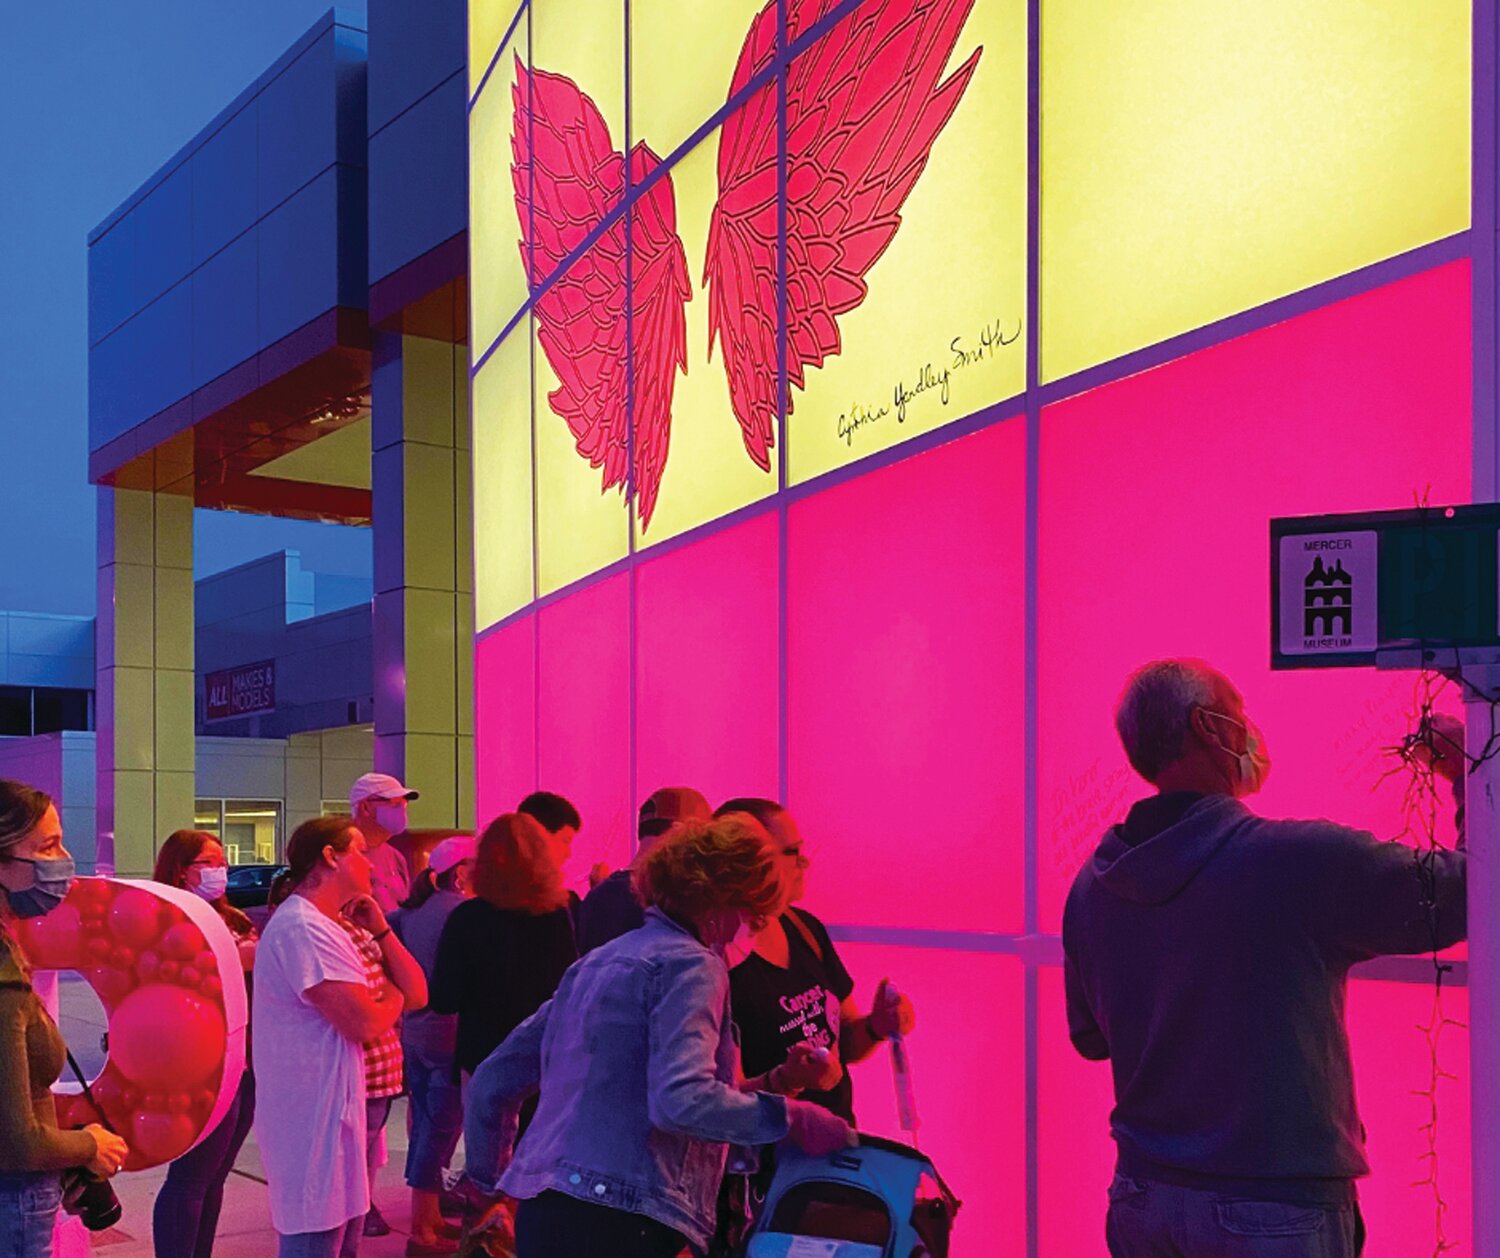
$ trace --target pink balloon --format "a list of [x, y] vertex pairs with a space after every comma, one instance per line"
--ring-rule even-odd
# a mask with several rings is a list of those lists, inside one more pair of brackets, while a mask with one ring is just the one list
[[68, 902], [86, 906], [101, 905], [111, 897], [111, 887], [105, 879], [94, 877], [85, 877], [76, 880], [68, 897]]
[[86, 975], [91, 986], [107, 1009], [118, 1005], [135, 986], [135, 980], [131, 973], [123, 969], [111, 967], [97, 967], [87, 970]]
[[79, 909], [70, 900], [43, 917], [32, 919], [21, 928], [22, 947], [33, 966], [39, 969], [75, 969], [84, 963], [84, 937]]
[[133, 1115], [132, 1126], [131, 1155], [125, 1166], [130, 1167], [162, 1163], [178, 1157], [190, 1147], [200, 1126], [189, 1115], [161, 1110], [143, 1110]]
[[118, 891], [108, 912], [109, 928], [116, 941], [138, 949], [153, 944], [157, 938], [162, 901], [146, 890], [128, 887]]
[[222, 1066], [227, 1037], [223, 1013], [201, 997], [181, 987], [156, 984], [140, 987], [123, 1000], [110, 1018], [110, 1057], [128, 1079], [146, 1088], [184, 1088], [204, 1082]]
[[180, 962], [189, 962], [195, 958], [203, 943], [203, 934], [193, 923], [183, 922], [171, 927], [162, 938], [159, 947], [162, 954]]

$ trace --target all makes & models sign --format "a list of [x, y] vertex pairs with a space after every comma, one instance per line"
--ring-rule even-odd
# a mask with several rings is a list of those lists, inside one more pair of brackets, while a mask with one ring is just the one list
[[275, 666], [272, 660], [205, 674], [206, 721], [212, 722], [272, 711], [276, 708]]

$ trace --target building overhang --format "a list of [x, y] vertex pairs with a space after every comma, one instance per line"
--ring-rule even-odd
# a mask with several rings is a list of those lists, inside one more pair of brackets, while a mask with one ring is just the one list
[[368, 416], [371, 372], [370, 328], [364, 312], [338, 306], [90, 454], [90, 480], [102, 485], [191, 495], [196, 506], [365, 525], [371, 520], [371, 493], [368, 488], [289, 479], [255, 472], [268, 464]]

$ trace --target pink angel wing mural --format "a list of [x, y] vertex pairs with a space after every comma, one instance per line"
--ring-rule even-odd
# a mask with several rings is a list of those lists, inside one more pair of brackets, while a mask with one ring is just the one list
[[[718, 155], [718, 200], [711, 216], [703, 281], [709, 290], [709, 354], [718, 338], [730, 388], [731, 401], [749, 457], [763, 470], [770, 471], [769, 450], [773, 444], [779, 355], [777, 350], [778, 134], [775, 87], [760, 90], [723, 124]], [[753, 23], [739, 57], [728, 94], [731, 98], [774, 58], [777, 38], [777, 0], [770, 0]]]
[[[788, 184], [787, 192], [788, 376], [801, 389], [807, 368], [820, 366], [842, 348], [837, 319], [865, 301], [866, 276], [901, 228], [901, 209], [927, 164], [933, 145], [960, 102], [977, 65], [982, 48], [944, 80], [943, 75], [975, 0], [868, 0], [790, 65], [787, 81]], [[719, 340], [734, 409], [749, 456], [767, 470], [776, 416], [776, 258], [774, 90], [768, 89], [751, 102], [740, 125], [726, 125], [719, 141], [719, 198], [711, 224], [704, 279], [709, 289], [710, 336]], [[768, 62], [774, 46], [776, 1], [772, 0], [752, 24], [736, 68], [731, 95]], [[793, 38], [835, 7], [835, 0], [790, 0], [787, 25]]]
[[[692, 298], [685, 253], [676, 229], [675, 198], [669, 176], [663, 175], [638, 200], [629, 221], [631, 293], [627, 287], [626, 223], [619, 219], [537, 299], [534, 308], [540, 345], [560, 383], [547, 397], [552, 410], [567, 423], [579, 454], [603, 473], [602, 490], [625, 485], [630, 461], [629, 403], [632, 387], [635, 399], [634, 484], [642, 527], [649, 525], [667, 458], [675, 373], [687, 370], [685, 303]], [[522, 228], [521, 252], [533, 286], [540, 283], [603, 222], [624, 196], [624, 162], [595, 103], [565, 76], [527, 69], [518, 59], [513, 93], [512, 170], [516, 204]], [[640, 183], [660, 165], [659, 157], [642, 142], [630, 154], [631, 180]], [[627, 350], [627, 304], [637, 326], [632, 362]]]

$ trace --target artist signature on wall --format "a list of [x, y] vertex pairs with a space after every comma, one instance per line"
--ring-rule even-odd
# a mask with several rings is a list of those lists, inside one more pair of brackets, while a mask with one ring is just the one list
[[892, 387], [889, 401], [875, 404], [856, 403], [837, 417], [837, 435], [847, 446], [852, 448], [856, 434], [862, 429], [893, 416], [898, 424], [905, 423], [909, 406], [925, 394], [936, 393], [942, 407], [950, 403], [953, 376], [957, 373], [997, 356], [1001, 350], [1017, 342], [1021, 334], [1021, 323], [1019, 319], [1009, 331], [1003, 321], [997, 320], [985, 325], [970, 343], [961, 334], [950, 341], [948, 358], [941, 362], [930, 360], [922, 364], [911, 378], [898, 379]]

